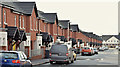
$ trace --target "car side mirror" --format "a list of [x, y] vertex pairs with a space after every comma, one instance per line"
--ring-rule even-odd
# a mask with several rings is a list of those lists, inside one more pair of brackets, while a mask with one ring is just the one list
[[31, 60], [31, 57], [28, 57], [27, 60]]
[[73, 48], [72, 51], [74, 51]]

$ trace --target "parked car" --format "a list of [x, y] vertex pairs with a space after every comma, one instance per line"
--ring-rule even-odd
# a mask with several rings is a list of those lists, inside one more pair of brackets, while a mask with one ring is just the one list
[[90, 47], [91, 51], [92, 51], [92, 55], [96, 54], [95, 53], [94, 49], [92, 48], [94, 47]]
[[114, 48], [118, 49], [120, 47], [117, 46]]
[[56, 43], [56, 45], [52, 45], [51, 49], [50, 50], [50, 54], [49, 52], [50, 56], [50, 63], [53, 64], [55, 62], [60, 62], [73, 63], [74, 61], [74, 57], [72, 48], [68, 49], [67, 45], [61, 44], [57, 45]]
[[104, 50], [108, 50], [109, 48], [106, 46]]
[[74, 62], [76, 60], [77, 56], [75, 52], [73, 51]]
[[104, 47], [100, 47], [99, 50], [100, 51], [104, 51]]
[[97, 54], [98, 54], [98, 52], [97, 48], [94, 48], [94, 53]]
[[120, 50], [120, 45], [118, 48], [119, 52]]
[[90, 47], [83, 47], [82, 52], [81, 54], [84, 55], [93, 55], [93, 49], [92, 51]]
[[3, 67], [32, 67], [31, 61], [30, 61], [28, 57], [27, 59], [27, 56], [23, 53], [25, 52], [19, 51], [0, 51], [0, 59], [1, 57], [0, 62], [0, 66]]

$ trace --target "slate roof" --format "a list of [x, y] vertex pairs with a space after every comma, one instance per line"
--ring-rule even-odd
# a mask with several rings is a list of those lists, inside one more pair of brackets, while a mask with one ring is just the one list
[[41, 13], [41, 15], [45, 18], [45, 22], [52, 24], [56, 23], [55, 22], [55, 19], [58, 23], [57, 13]]
[[120, 35], [115, 35], [116, 38], [120, 40]]
[[19, 0], [0, 0], [0, 2], [17, 2]]
[[78, 24], [71, 24], [70, 26], [70, 30], [72, 30], [74, 32], [79, 32], [79, 29]]
[[13, 38], [11, 39], [19, 40], [20, 39], [20, 35], [19, 31], [17, 27], [13, 27], [9, 26], [10, 27], [6, 27], [7, 29], [7, 31], [8, 35], [7, 33], [8, 38]]
[[120, 40], [120, 35], [102, 35], [101, 38], [106, 41], [110, 38], [114, 36], [115, 37]]
[[66, 29], [70, 26], [68, 25], [70, 22], [70, 20], [58, 20], [58, 24], [61, 28]]
[[95, 34], [92, 33], [94, 32], [87, 32], [81, 31], [81, 33], [82, 33], [88, 37], [93, 38], [99, 40], [103, 41], [102, 40], [101, 37]]
[[8, 5], [14, 7], [14, 9], [13, 10], [24, 14], [31, 15], [34, 7], [35, 9], [36, 15], [37, 17], [37, 10], [36, 3], [34, 2], [2, 2], [3, 4]]
[[26, 35], [24, 30], [20, 30], [20, 33], [21, 37], [20, 35], [21, 41], [26, 41], [27, 39]]
[[45, 17], [44, 17], [40, 14], [45, 12], [38, 10], [37, 9], [38, 15], [38, 17], [41, 19], [45, 20]]

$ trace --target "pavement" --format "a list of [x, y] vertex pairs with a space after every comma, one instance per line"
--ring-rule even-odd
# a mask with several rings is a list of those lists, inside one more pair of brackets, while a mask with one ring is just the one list
[[36, 60], [31, 60], [33, 66], [40, 65], [44, 64], [49, 63], [49, 59], [38, 59]]

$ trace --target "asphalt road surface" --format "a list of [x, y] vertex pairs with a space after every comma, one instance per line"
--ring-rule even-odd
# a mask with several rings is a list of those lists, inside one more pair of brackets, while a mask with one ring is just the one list
[[[79, 53], [77, 56], [77, 60], [73, 62], [75, 63], [68, 64], [58, 63], [60, 64], [56, 63], [54, 64], [46, 63], [48, 64], [43, 64], [43, 66], [47, 66], [48, 67], [48, 66], [52, 67], [53, 66], [58, 66], [56, 67], [61, 66], [59, 67], [64, 66], [70, 66], [75, 65], [73, 66], [78, 65], [118, 65], [118, 50], [116, 49], [111, 49], [107, 50], [98, 52], [100, 53], [92, 56], [81, 56]], [[40, 65], [36, 66], [32, 66], [35, 67], [39, 67]]]

